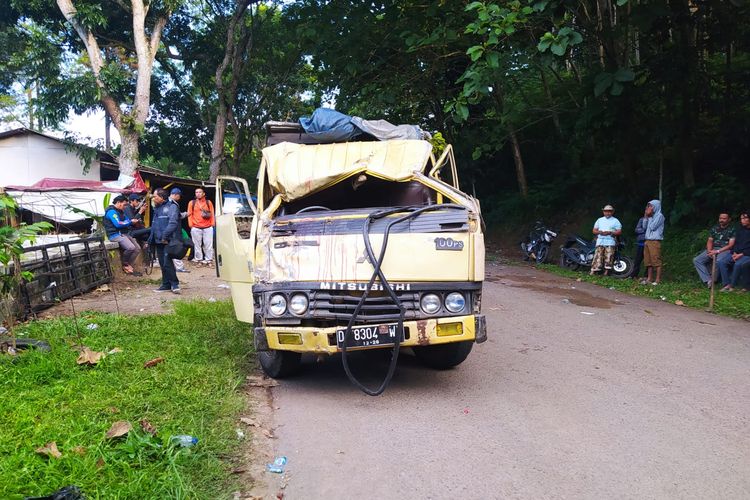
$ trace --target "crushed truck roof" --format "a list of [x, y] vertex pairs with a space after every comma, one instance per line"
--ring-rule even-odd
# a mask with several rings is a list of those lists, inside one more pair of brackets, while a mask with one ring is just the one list
[[432, 145], [426, 140], [392, 140], [386, 141], [352, 142], [325, 144], [297, 144], [289, 142], [284, 142], [262, 149], [270, 186], [287, 202], [306, 196], [325, 188], [353, 175], [360, 173], [387, 180], [404, 182], [413, 179], [415, 172], [423, 172], [432, 152]]

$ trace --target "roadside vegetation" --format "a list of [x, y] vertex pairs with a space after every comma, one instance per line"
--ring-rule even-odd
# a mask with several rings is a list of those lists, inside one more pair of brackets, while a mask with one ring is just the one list
[[[14, 358], [5, 356], [0, 359], [0, 498], [9, 499], [48, 494], [68, 485], [77, 485], [88, 498], [154, 499], [169, 498], [226, 498], [233, 489], [230, 460], [238, 441], [234, 422], [246, 403], [238, 390], [251, 366], [252, 345], [247, 328], [236, 321], [229, 302], [176, 302], [173, 314], [141, 316], [83, 313], [76, 324], [74, 318], [34, 321], [18, 328], [19, 336], [46, 340], [51, 346], [50, 352], [27, 351]], [[78, 365], [80, 346], [108, 354], [95, 365]], [[128, 421], [133, 427], [125, 436], [108, 438], [104, 436], [117, 421]], [[199, 439], [194, 447], [179, 447], [170, 437], [187, 434]], [[53, 441], [61, 456], [39, 450]]]
[[[555, 261], [538, 267], [556, 274], [573, 278], [579, 278], [583, 281], [611, 288], [634, 295], [642, 296], [698, 309], [708, 309], [710, 290], [703, 286], [698, 278], [692, 263], [693, 257], [705, 247], [707, 231], [672, 230], [666, 232], [663, 248], [664, 274], [662, 283], [656, 286], [641, 285], [637, 279], [619, 279], [602, 276], [588, 276], [589, 268], [573, 271], [559, 267]], [[736, 292], [720, 293], [721, 284], [716, 284], [714, 312], [723, 315], [750, 320], [750, 293]], [[626, 254], [633, 255], [634, 251], [631, 244], [626, 250]], [[645, 276], [645, 270], [642, 266], [640, 276]], [[583, 236], [588, 232], [581, 232]]]

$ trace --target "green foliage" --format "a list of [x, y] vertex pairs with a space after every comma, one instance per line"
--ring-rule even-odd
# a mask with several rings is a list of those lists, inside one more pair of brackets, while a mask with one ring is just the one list
[[[239, 389], [251, 367], [247, 355], [253, 351], [248, 327], [236, 321], [229, 302], [178, 302], [173, 314], [131, 317], [106, 314], [84, 313], [77, 321], [67, 318], [31, 322], [21, 327], [21, 336], [47, 340], [51, 346], [49, 354], [32, 351], [21, 354], [14, 363], [0, 358], [0, 407], [14, 409], [0, 414], [0, 498], [46, 495], [66, 484], [77, 484], [88, 498], [229, 498], [238, 485], [227, 458], [237, 452], [236, 418], [245, 407], [245, 397]], [[96, 351], [106, 352], [118, 346], [123, 352], [107, 355], [96, 367], [77, 366], [74, 346], [80, 342]], [[127, 419], [135, 428], [126, 437], [108, 440], [103, 437], [113, 422]], [[61, 459], [46, 458], [35, 453], [34, 449], [54, 440], [63, 455]], [[176, 448], [169, 436], [188, 434], [200, 439], [193, 448]], [[144, 418], [158, 430], [155, 438], [141, 430], [139, 423]], [[164, 362], [145, 370], [143, 362], [160, 356]], [[99, 325], [94, 331], [85, 328], [90, 322]]]

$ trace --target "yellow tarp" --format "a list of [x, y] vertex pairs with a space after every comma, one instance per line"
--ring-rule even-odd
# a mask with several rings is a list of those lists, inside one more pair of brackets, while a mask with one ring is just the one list
[[431, 154], [432, 147], [429, 142], [420, 140], [395, 140], [389, 141], [355, 142], [312, 145], [304, 145], [285, 142], [263, 149], [263, 153], [270, 186], [287, 202], [303, 197], [357, 173], [364, 173], [387, 180], [406, 181], [413, 177], [415, 171], [422, 172]]

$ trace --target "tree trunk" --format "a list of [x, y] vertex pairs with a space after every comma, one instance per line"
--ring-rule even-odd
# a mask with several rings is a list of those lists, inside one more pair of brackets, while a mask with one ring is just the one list
[[[224, 145], [229, 113], [235, 98], [244, 54], [247, 50], [250, 39], [251, 29], [244, 21], [244, 14], [253, 0], [236, 0], [233, 14], [227, 28], [227, 36], [224, 56], [215, 73], [215, 82], [218, 98], [218, 109], [214, 131], [209, 169], [209, 181], [214, 182], [220, 173], [221, 167], [224, 162]], [[224, 82], [225, 72], [231, 68], [231, 80], [227, 89]]]
[[210, 166], [209, 167], [209, 182], [215, 182], [216, 178], [220, 175], [222, 165], [224, 161], [224, 144], [228, 120], [227, 115], [228, 112], [227, 107], [223, 99], [219, 99], [219, 103], [216, 118], [212, 143]]
[[519, 191], [521, 195], [525, 200], [528, 196], [528, 190], [524, 165], [521, 153], [519, 142], [515, 131], [512, 126], [508, 126], [508, 130], [511, 141], [512, 149], [514, 160]]
[[671, 5], [677, 26], [680, 34], [679, 38], [684, 74], [684, 80], [681, 85], [682, 102], [681, 107], [682, 112], [679, 136], [680, 161], [682, 166], [683, 181], [684, 187], [691, 188], [695, 186], [693, 149], [694, 145], [693, 135], [694, 123], [697, 119], [697, 113], [695, 109], [696, 104], [696, 81], [698, 77], [698, 58], [695, 34], [695, 24], [690, 11], [690, 0], [672, 0]]
[[134, 131], [130, 131], [120, 130], [121, 140], [121, 148], [119, 158], [119, 172], [124, 175], [133, 176], [138, 167], [139, 153], [139, 134]]

